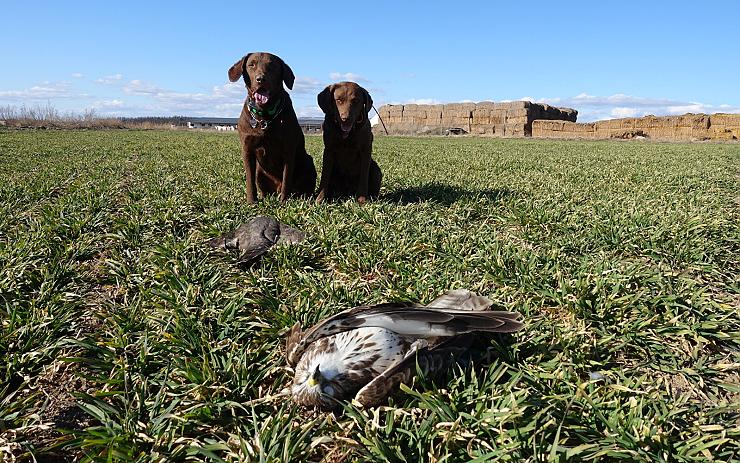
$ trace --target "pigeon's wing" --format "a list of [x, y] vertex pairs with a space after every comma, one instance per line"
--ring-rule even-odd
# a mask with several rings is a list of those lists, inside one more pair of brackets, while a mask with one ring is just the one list
[[207, 243], [210, 247], [236, 250], [242, 252], [236, 263], [242, 267], [250, 266], [258, 261], [277, 243], [295, 244], [301, 241], [306, 237], [302, 231], [280, 223], [272, 217], [258, 216], [252, 218], [233, 231], [216, 238], [210, 239]]
[[393, 364], [358, 391], [354, 399], [365, 407], [375, 406], [384, 402], [391, 394], [395, 392], [401, 383], [410, 384], [417, 371], [417, 365], [424, 375], [436, 376], [441, 373], [448, 371], [460, 355], [466, 351], [471, 342], [463, 337], [452, 338], [436, 347], [431, 347], [424, 342], [415, 342], [409, 351], [404, 357]]
[[281, 223], [279, 225], [280, 229], [280, 233], [278, 243], [285, 244], [295, 244], [299, 243], [305, 239], [305, 233], [297, 229]]
[[[280, 223], [274, 219], [269, 217], [258, 216], [251, 219], [236, 230], [233, 242], [233, 246], [242, 252], [237, 262], [239, 265], [248, 266], [256, 262], [263, 256], [277, 243], [280, 236]], [[230, 244], [227, 241], [227, 249]]]
[[221, 249], [229, 249], [233, 248], [233, 244], [235, 240], [236, 231], [230, 231], [218, 237], [212, 238], [207, 241], [207, 245], [212, 248]]
[[252, 246], [246, 251], [241, 254], [237, 260], [237, 264], [241, 267], [249, 267], [257, 262], [268, 252], [272, 245], [266, 245], [262, 243], [258, 246]]
[[372, 327], [383, 328], [411, 338], [424, 338], [447, 337], [473, 332], [515, 332], [522, 328], [523, 324], [517, 320], [519, 314], [505, 311], [478, 311], [432, 308], [403, 303], [390, 303], [371, 306], [361, 306], [340, 313], [326, 319], [307, 330], [298, 341], [292, 344], [292, 348], [287, 351], [289, 364], [295, 364], [307, 346], [321, 338], [360, 327]]

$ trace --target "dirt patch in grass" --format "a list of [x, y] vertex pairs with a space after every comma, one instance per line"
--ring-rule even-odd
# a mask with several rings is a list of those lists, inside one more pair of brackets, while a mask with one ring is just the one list
[[95, 392], [95, 386], [84, 376], [84, 371], [79, 364], [57, 361], [50, 367], [45, 375], [40, 378], [38, 385], [39, 389], [46, 397], [46, 406], [41, 416], [45, 426], [38, 432], [29, 437], [34, 447], [41, 450], [40, 454], [36, 456], [37, 461], [75, 461], [77, 453], [66, 449], [62, 446], [58, 447], [54, 444], [61, 444], [67, 440], [70, 432], [82, 430], [92, 425], [93, 419], [77, 406], [75, 394], [80, 392], [91, 393]]
[[[64, 349], [58, 354], [58, 358], [44, 369], [29, 393], [38, 393], [42, 404], [41, 409], [37, 412], [40, 418], [40, 424], [28, 428], [25, 433], [24, 451], [30, 451], [37, 462], [57, 462], [78, 461], [79, 451], [65, 448], [65, 444], [72, 439], [74, 434], [94, 424], [94, 419], [78, 407], [76, 395], [80, 393], [94, 394], [98, 387], [93, 381], [88, 379], [90, 373], [83, 364], [73, 360], [68, 361], [63, 359], [84, 356], [78, 349]], [[104, 325], [99, 315], [102, 307], [119, 296], [117, 286], [99, 283], [104, 277], [104, 256], [99, 256], [83, 264], [82, 272], [91, 283], [91, 287], [85, 297], [84, 307], [79, 317], [75, 322], [75, 329], [71, 336], [74, 340], [85, 341], [99, 333]], [[16, 455], [22, 459], [28, 457], [23, 453]]]

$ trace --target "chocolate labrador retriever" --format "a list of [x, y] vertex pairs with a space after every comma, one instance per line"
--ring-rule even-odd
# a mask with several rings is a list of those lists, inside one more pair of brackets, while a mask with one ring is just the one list
[[305, 140], [289, 96], [283, 87], [283, 83], [292, 90], [295, 78], [291, 69], [281, 58], [269, 53], [250, 53], [239, 60], [228, 71], [229, 80], [234, 82], [243, 77], [248, 93], [238, 123], [246, 180], [247, 201], [253, 204], [256, 200], [256, 186], [262, 196], [269, 193], [278, 193], [280, 199], [284, 201], [291, 195], [311, 195], [315, 187], [317, 174], [311, 156], [305, 151]]
[[367, 114], [372, 107], [372, 99], [365, 89], [353, 82], [341, 82], [327, 87], [317, 96], [318, 104], [325, 114], [323, 129], [324, 150], [322, 172], [318, 195], [316, 201], [321, 202], [325, 199], [334, 199], [344, 196], [356, 196], [359, 203], [364, 203], [368, 197], [375, 198], [379, 195], [382, 173], [377, 163], [371, 158], [373, 137]]

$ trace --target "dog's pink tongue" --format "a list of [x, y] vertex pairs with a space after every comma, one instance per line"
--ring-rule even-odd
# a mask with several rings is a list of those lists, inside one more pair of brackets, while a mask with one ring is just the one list
[[254, 97], [257, 104], [262, 105], [266, 104], [268, 102], [269, 98], [269, 91], [265, 90], [259, 90], [254, 93]]

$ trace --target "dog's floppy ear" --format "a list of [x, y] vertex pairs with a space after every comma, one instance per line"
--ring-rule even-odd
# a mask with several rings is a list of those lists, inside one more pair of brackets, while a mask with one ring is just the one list
[[294, 84], [295, 76], [291, 68], [281, 59], [282, 65], [282, 79], [285, 84], [289, 90], [292, 90]]
[[240, 77], [244, 76], [245, 82], [249, 87], [250, 84], [249, 77], [245, 70], [245, 64], [249, 57], [253, 53], [249, 53], [236, 62], [228, 71], [228, 77], [231, 82], [236, 82]]
[[319, 106], [325, 114], [330, 114], [334, 106], [333, 97], [333, 92], [336, 84], [332, 84], [327, 86], [323, 91], [319, 93], [317, 97], [317, 101]]
[[368, 91], [363, 88], [363, 89], [365, 96], [365, 104], [364, 102], [365, 113], [369, 112], [372, 109], [373, 105], [373, 101]]

